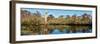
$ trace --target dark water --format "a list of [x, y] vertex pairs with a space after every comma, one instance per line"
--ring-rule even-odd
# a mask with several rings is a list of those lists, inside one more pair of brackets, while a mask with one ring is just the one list
[[65, 34], [78, 33], [92, 33], [92, 26], [76, 26], [62, 25], [49, 25], [47, 26], [41, 25], [39, 26], [33, 26], [33, 28], [31, 29], [27, 29], [21, 30], [21, 35], [39, 35], [52, 34]]

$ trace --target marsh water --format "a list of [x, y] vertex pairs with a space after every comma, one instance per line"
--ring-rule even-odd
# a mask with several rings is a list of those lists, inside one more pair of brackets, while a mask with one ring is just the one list
[[69, 34], [76, 33], [74, 34], [79, 33], [91, 33], [92, 31], [92, 26], [77, 26], [63, 25], [49, 25], [47, 26], [41, 25], [37, 26], [33, 26], [33, 28], [31, 29], [27, 29], [21, 30], [21, 35], [39, 35], [52, 34]]

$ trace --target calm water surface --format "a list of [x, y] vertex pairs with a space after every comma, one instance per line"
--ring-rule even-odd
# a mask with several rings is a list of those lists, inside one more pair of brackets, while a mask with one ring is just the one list
[[49, 25], [47, 26], [41, 25], [39, 26], [33, 26], [33, 28], [31, 29], [27, 29], [21, 30], [21, 35], [39, 35], [52, 34], [65, 34], [78, 33], [92, 33], [92, 26], [76, 26], [62, 25]]

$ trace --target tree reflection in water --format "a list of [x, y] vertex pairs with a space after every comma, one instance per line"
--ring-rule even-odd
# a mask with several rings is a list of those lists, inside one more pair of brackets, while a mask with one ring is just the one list
[[43, 25], [36, 25], [38, 26], [34, 25], [36, 26], [29, 26], [33, 28], [31, 29], [26, 29], [26, 28], [22, 30], [21, 31], [21, 35], [40, 35], [53, 34], [65, 34], [78, 33], [91, 33], [92, 31], [92, 26], [76, 26], [62, 25], [49, 25], [46, 27]]

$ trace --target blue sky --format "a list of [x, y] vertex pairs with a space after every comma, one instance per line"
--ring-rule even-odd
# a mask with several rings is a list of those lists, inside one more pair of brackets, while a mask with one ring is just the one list
[[40, 15], [44, 15], [47, 9], [48, 15], [50, 15], [51, 14], [57, 18], [58, 17], [61, 15], [65, 16], [68, 15], [72, 16], [73, 15], [81, 16], [82, 15], [85, 13], [92, 15], [92, 11], [90, 10], [68, 10], [56, 9], [49, 9], [37, 8], [21, 8], [22, 10], [26, 10], [32, 13], [36, 13], [34, 12], [38, 11], [42, 14]]

